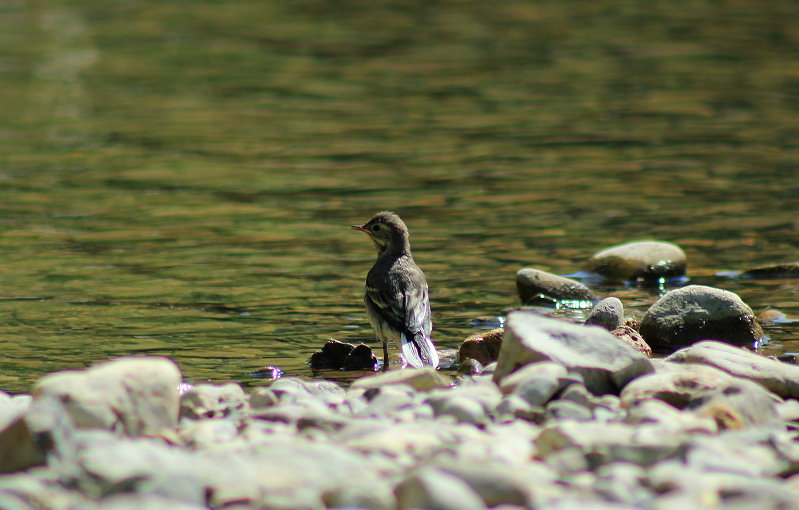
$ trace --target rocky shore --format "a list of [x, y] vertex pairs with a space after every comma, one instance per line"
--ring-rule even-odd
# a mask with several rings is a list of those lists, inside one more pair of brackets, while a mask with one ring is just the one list
[[796, 508], [799, 497], [799, 445], [795, 440], [799, 411], [799, 368], [718, 341], [699, 342], [664, 359], [650, 359], [600, 327], [576, 325], [519, 311], [508, 316], [498, 362], [477, 375], [454, 379], [432, 369], [400, 370], [358, 379], [348, 389], [330, 381], [282, 378], [246, 393], [238, 384], [183, 386], [178, 367], [167, 358], [121, 358], [86, 370], [55, 373], [40, 379], [31, 395], [0, 396], [0, 500], [0, 508], [102, 509], [397, 508], [465, 509], [500, 508], [651, 508], [655, 509], [736, 508]]

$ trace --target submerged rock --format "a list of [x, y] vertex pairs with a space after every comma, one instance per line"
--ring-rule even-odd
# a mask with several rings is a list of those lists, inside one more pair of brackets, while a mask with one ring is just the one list
[[650, 307], [641, 321], [640, 332], [649, 345], [656, 350], [671, 350], [689, 345], [704, 339], [721, 340], [731, 344], [752, 346], [764, 338], [764, 333], [751, 309], [733, 292], [700, 285], [692, 285], [669, 291]]
[[459, 362], [463, 364], [465, 360], [470, 358], [479, 362], [483, 365], [486, 365], [497, 360], [503, 337], [504, 328], [500, 327], [492, 330], [475, 334], [467, 338], [461, 345], [459, 349]]
[[603, 329], [583, 326], [524, 312], [512, 312], [507, 318], [505, 333], [494, 380], [499, 382], [507, 375], [529, 363], [550, 360], [582, 375], [587, 388], [594, 394], [615, 393], [630, 380], [653, 370], [647, 358]]
[[799, 262], [789, 262], [785, 263], [778, 263], [761, 265], [744, 271], [741, 275], [742, 278], [762, 279], [771, 278], [799, 278]]
[[[516, 285], [519, 296], [523, 304], [530, 305], [551, 305], [556, 302], [568, 307], [579, 308], [585, 308], [598, 302], [599, 298], [587, 287], [581, 283], [571, 279], [532, 268], [526, 268], [518, 271], [516, 275]], [[574, 302], [574, 306], [569, 305]]]
[[671, 278], [685, 275], [687, 265], [686, 256], [682, 249], [675, 244], [661, 241], [637, 241], [614, 246], [599, 252], [592, 256], [587, 265], [588, 270], [601, 275], [611, 280], [626, 281], [639, 279], [646, 280], [656, 280], [662, 278]]
[[313, 354], [309, 361], [312, 369], [317, 370], [376, 370], [378, 363], [376, 358], [373, 354], [371, 348], [364, 344], [355, 345], [335, 340], [329, 340], [321, 349]]
[[611, 331], [624, 325], [624, 310], [622, 302], [617, 297], [610, 297], [602, 300], [591, 310], [585, 321], [584, 325], [597, 325]]

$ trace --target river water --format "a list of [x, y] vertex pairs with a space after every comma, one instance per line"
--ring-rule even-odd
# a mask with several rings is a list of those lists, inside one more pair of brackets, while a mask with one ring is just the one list
[[[9, 0], [0, 9], [0, 390], [26, 392], [41, 374], [132, 353], [172, 356], [190, 381], [253, 381], [249, 373], [272, 364], [289, 374], [310, 375], [306, 358], [329, 338], [376, 344], [362, 308], [362, 282], [375, 257], [367, 238], [346, 228], [385, 208], [398, 211], [410, 226], [415, 256], [430, 282], [436, 343], [447, 350], [518, 305], [513, 276], [522, 266], [563, 274], [575, 273], [594, 252], [619, 243], [647, 238], [676, 242], [688, 253], [690, 281], [734, 290], [758, 313], [770, 306], [799, 319], [799, 280], [740, 280], [727, 274], [763, 263], [799, 260], [799, 9], [794, 1], [698, 1], [675, 8], [672, 2], [622, 0], [607, 2], [240, 1], [176, 0], [121, 2]], [[621, 297], [630, 314], [642, 314], [659, 291], [628, 286], [598, 286], [597, 293]], [[788, 320], [767, 326], [770, 353], [799, 352], [799, 329]]]

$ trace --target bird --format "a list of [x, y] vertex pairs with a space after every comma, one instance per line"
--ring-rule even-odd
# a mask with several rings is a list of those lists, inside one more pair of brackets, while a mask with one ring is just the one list
[[398, 345], [407, 363], [416, 368], [427, 366], [435, 368], [439, 366], [439, 357], [431, 337], [432, 325], [427, 281], [423, 272], [416, 264], [412, 255], [407, 226], [397, 214], [389, 211], [380, 211], [362, 225], [351, 225], [350, 228], [366, 233], [373, 242], [377, 250], [377, 259], [366, 276], [364, 301], [368, 319], [383, 347], [383, 371], [388, 370], [388, 342]]

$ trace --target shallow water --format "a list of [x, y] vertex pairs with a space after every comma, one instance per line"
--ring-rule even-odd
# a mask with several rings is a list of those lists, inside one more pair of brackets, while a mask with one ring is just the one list
[[[758, 312], [770, 306], [799, 319], [799, 280], [739, 280], [723, 274], [763, 263], [797, 260], [799, 133], [799, 11], [794, 2], [695, 2], [678, 10], [659, 2], [527, 3], [287, 2], [13, 2], [0, 6], [0, 263], [2, 267], [0, 294], [0, 389], [25, 392], [40, 374], [126, 354], [162, 354], [177, 360], [189, 381], [252, 380], [248, 373], [275, 364], [290, 374], [310, 375], [305, 359], [329, 337], [355, 342], [373, 340], [361, 302], [362, 281], [375, 256], [368, 240], [345, 228], [384, 208], [398, 211], [410, 226], [415, 256], [430, 281], [436, 341], [445, 350], [517, 305], [514, 272], [528, 266], [563, 274], [576, 272], [592, 253], [614, 244], [643, 238], [677, 242], [688, 253], [690, 281], [736, 291]], [[620, 297], [631, 314], [641, 314], [657, 296], [657, 290], [600, 285], [598, 293]], [[770, 324], [768, 353], [799, 352], [796, 322]]]

